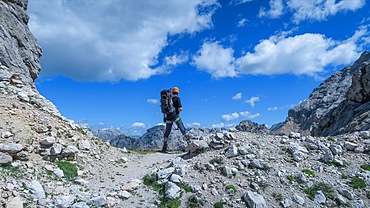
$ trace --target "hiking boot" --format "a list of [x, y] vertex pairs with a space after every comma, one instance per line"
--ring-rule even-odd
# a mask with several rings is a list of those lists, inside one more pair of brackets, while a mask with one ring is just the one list
[[163, 152], [167, 152], [167, 151], [168, 146], [166, 142], [163, 146], [161, 151]]

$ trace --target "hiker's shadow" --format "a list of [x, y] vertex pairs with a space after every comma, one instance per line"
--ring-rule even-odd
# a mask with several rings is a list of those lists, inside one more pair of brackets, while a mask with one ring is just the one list
[[191, 159], [196, 156], [196, 154], [188, 152], [184, 154], [177, 157], [179, 157], [183, 159], [183, 160], [187, 160]]

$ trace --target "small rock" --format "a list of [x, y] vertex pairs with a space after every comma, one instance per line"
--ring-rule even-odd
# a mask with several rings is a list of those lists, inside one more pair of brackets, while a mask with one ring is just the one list
[[326, 198], [322, 191], [320, 190], [319, 192], [318, 190], [314, 197], [314, 202], [321, 204], [324, 204], [326, 202]]
[[179, 197], [180, 195], [180, 191], [181, 189], [176, 184], [171, 182], [167, 182], [165, 185], [165, 195], [167, 198], [174, 199]]
[[338, 190], [339, 193], [347, 198], [351, 200], [354, 199], [354, 193], [351, 191], [347, 189], [343, 188], [342, 188]]
[[238, 148], [234, 145], [230, 145], [230, 147], [226, 150], [225, 155], [228, 159], [229, 158], [234, 157], [238, 155]]
[[266, 202], [265, 201], [263, 197], [259, 194], [255, 192], [250, 191], [246, 191], [248, 192], [243, 195], [243, 199], [246, 203], [247, 205], [247, 207], [260, 208], [267, 208]]
[[53, 137], [45, 137], [47, 138], [43, 138], [40, 142], [40, 145], [48, 147], [50, 147], [55, 143], [56, 139]]
[[105, 204], [106, 206], [107, 200], [105, 196], [98, 196], [93, 198], [92, 197], [89, 201], [89, 205], [90, 204], [95, 207], [103, 207]]
[[299, 194], [294, 194], [293, 199], [294, 201], [300, 205], [303, 205], [305, 202], [304, 198], [298, 195]]
[[281, 201], [281, 204], [284, 208], [288, 207], [290, 207], [294, 204], [293, 203], [290, 199], [285, 198], [287, 199], [283, 199], [285, 200]]
[[23, 208], [23, 203], [20, 197], [18, 196], [14, 198], [5, 206], [8, 208]]
[[13, 160], [13, 159], [10, 155], [6, 153], [0, 152], [0, 165], [3, 164], [11, 164]]
[[353, 151], [358, 145], [352, 142], [345, 142], [344, 145], [345, 148], [350, 151]]

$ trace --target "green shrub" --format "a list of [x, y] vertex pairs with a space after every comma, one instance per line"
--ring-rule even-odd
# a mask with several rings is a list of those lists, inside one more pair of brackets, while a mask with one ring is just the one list
[[226, 189], [230, 189], [234, 191], [235, 193], [237, 191], [236, 187], [234, 185], [228, 184], [230, 185], [226, 185]]
[[290, 182], [293, 182], [294, 180], [294, 176], [292, 175], [288, 175], [287, 178]]
[[308, 195], [311, 200], [313, 200], [316, 193], [321, 190], [325, 196], [331, 199], [335, 198], [334, 197], [334, 192], [330, 185], [323, 183], [319, 183], [309, 188], [304, 189], [303, 191]]
[[214, 208], [223, 208], [223, 203], [221, 202], [217, 202], [214, 204]]
[[164, 195], [160, 200], [160, 205], [159, 203], [158, 208], [176, 208], [180, 207], [181, 203], [182, 202], [178, 199], [172, 199], [166, 198]]
[[23, 174], [19, 167], [15, 167], [8, 164], [3, 164], [1, 165], [0, 166], [0, 173], [1, 173], [0, 175], [6, 177], [4, 176], [9, 176], [17, 178], [19, 178], [23, 176]]
[[326, 140], [330, 141], [334, 140], [334, 137], [332, 136], [330, 136], [326, 138], [328, 139]]
[[188, 208], [193, 207], [198, 207], [198, 201], [195, 195], [193, 195], [189, 197], [187, 201], [187, 207], [190, 207]]
[[341, 179], [348, 179], [348, 175], [342, 174], [341, 177]]
[[344, 166], [339, 163], [334, 161], [330, 162], [325, 163], [329, 166], [341, 167]]
[[365, 165], [361, 165], [360, 167], [365, 170], [370, 171], [370, 165], [366, 164]]
[[65, 161], [57, 161], [56, 164], [58, 167], [58, 168], [62, 170], [65, 178], [70, 181], [72, 181], [76, 178], [78, 174], [77, 173], [77, 167], [73, 164], [69, 162]]
[[221, 157], [216, 157], [212, 159], [209, 161], [209, 163], [214, 164], [223, 164], [223, 158]]
[[358, 188], [362, 189], [366, 187], [366, 184], [364, 180], [360, 178], [356, 177], [354, 177], [351, 179], [350, 186], [353, 188], [358, 189]]
[[162, 190], [163, 189], [163, 185], [158, 184], [157, 181], [158, 179], [156, 173], [151, 174], [153, 175], [145, 175], [143, 179], [143, 184], [145, 185], [153, 188], [153, 190], [158, 192]]
[[315, 176], [314, 172], [308, 169], [304, 169], [301, 171], [309, 176], [315, 177]]
[[279, 202], [283, 200], [283, 197], [281, 193], [275, 193], [275, 191], [272, 195], [272, 196], [275, 200], [279, 201]]

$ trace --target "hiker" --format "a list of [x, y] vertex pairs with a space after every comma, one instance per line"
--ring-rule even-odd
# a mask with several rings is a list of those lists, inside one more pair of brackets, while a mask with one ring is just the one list
[[166, 152], [167, 151], [168, 143], [167, 144], [169, 134], [170, 134], [174, 122], [175, 122], [178, 128], [186, 139], [187, 139], [186, 131], [183, 123], [179, 114], [182, 110], [182, 107], [181, 100], [178, 96], [179, 90], [179, 88], [175, 87], [172, 90], [172, 105], [175, 109], [171, 113], [165, 114], [164, 115], [164, 122], [166, 123], [166, 127], [164, 135], [162, 152]]

